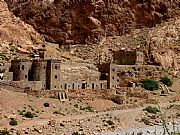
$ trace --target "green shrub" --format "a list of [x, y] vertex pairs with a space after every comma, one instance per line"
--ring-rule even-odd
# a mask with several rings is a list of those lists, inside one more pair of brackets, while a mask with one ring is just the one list
[[49, 107], [49, 103], [45, 102], [47, 103], [44, 103], [44, 107]]
[[115, 103], [120, 104], [121, 104], [121, 101], [119, 96], [116, 96], [110, 99]]
[[106, 124], [113, 125], [114, 125], [114, 122], [110, 120], [105, 121], [108, 123]]
[[83, 108], [81, 109], [84, 110], [87, 112], [93, 112], [94, 111], [91, 106], [88, 106]]
[[78, 104], [75, 104], [74, 107], [77, 108], [78, 108]]
[[14, 125], [18, 125], [17, 121], [15, 119], [11, 119], [9, 122], [9, 125], [16, 126]]
[[143, 117], [141, 121], [145, 123], [143, 124], [149, 125], [150, 123], [149, 119], [145, 118], [144, 119]]
[[143, 110], [147, 111], [149, 113], [157, 114], [158, 111], [159, 113], [159, 109], [155, 107], [147, 106], [149, 107], [147, 107], [144, 109]]
[[30, 112], [26, 112], [23, 116], [27, 118], [33, 118], [35, 116]]
[[0, 135], [10, 135], [10, 132], [6, 130], [0, 130]]
[[23, 111], [19, 110], [17, 110], [17, 111], [19, 115], [23, 115]]
[[131, 65], [131, 62], [130, 61], [126, 59], [123, 64], [126, 65]]
[[164, 77], [162, 77], [160, 81], [164, 84], [168, 86], [171, 86], [173, 84], [171, 80], [171, 79], [166, 76]]
[[153, 91], [158, 89], [159, 87], [157, 81], [149, 79], [145, 79], [142, 83], [142, 87], [147, 90]]

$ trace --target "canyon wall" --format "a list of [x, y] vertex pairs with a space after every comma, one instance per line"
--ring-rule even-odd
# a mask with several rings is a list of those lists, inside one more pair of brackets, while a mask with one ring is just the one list
[[151, 64], [160, 65], [167, 69], [172, 67], [176, 70], [178, 70], [179, 57], [178, 50], [180, 42], [179, 36], [180, 34], [180, 25], [178, 16], [180, 16], [180, 0], [15, 0], [17, 1], [9, 0], [5, 0], [13, 14], [32, 26], [44, 37], [46, 41], [57, 43], [61, 45], [74, 44], [82, 44], [73, 50], [73, 54], [82, 58], [95, 60], [96, 63], [110, 62], [112, 54], [111, 49], [118, 49], [122, 47], [127, 48], [137, 48], [144, 52], [147, 64]]
[[7, 4], [8, 4], [11, 11], [17, 16], [34, 27], [39, 33], [43, 34], [47, 41], [54, 42], [61, 44], [66, 44], [87, 43], [91, 42], [95, 43], [101, 41], [103, 36], [107, 36], [122, 35], [131, 31], [135, 28], [149, 27], [150, 28], [155, 26], [165, 20], [166, 21], [170, 18], [180, 15], [180, 2], [177, 0], [170, 1], [168, 0], [123, 0], [50, 0], [52, 1], [44, 0], [18, 0], [14, 1], [10, 0], [6, 0]]
[[9, 10], [6, 3], [5, 4], [4, 0], [0, 0], [0, 53], [7, 54], [5, 53], [10, 54], [12, 50], [13, 51], [17, 50], [25, 53], [29, 53], [29, 51], [33, 48], [34, 48], [33, 44], [39, 43], [44, 41], [44, 38], [38, 33], [35, 30], [32, 26], [27, 24], [20, 20], [20, 18], [14, 16]]

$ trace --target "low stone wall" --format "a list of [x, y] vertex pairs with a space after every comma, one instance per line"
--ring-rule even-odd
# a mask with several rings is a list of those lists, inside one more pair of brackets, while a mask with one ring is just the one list
[[42, 81], [13, 81], [13, 83], [15, 83], [18, 87], [22, 88], [26, 88], [27, 89], [28, 88], [32, 90], [42, 90], [43, 86]]
[[86, 100], [101, 99], [105, 99], [107, 100], [112, 99], [110, 98], [114, 95], [116, 95], [116, 90], [114, 89], [107, 89], [99, 90], [101, 89], [97, 90], [99, 89], [95, 90], [90, 90], [91, 89], [87, 90], [69, 90], [68, 95], [70, 99], [81, 99]]
[[[56, 90], [25, 90], [24, 92], [28, 94], [36, 97], [49, 98], [64, 99], [65, 99], [65, 94], [66, 92], [66, 100], [68, 97], [68, 91]], [[62, 97], [63, 95], [64, 97]]]
[[7, 81], [0, 81], [0, 89], [5, 89], [16, 92], [24, 92], [25, 89], [23, 89], [20, 87], [15, 83]]
[[134, 89], [125, 87], [123, 88], [118, 88], [117, 91], [118, 92], [122, 93], [120, 92], [126, 92], [126, 96], [131, 97], [141, 98], [145, 99], [149, 99], [150, 95], [150, 93], [149, 92], [137, 89]]
[[13, 72], [5, 72], [3, 78], [3, 80], [8, 81], [12, 81], [13, 79]]
[[140, 90], [140, 92], [134, 91], [127, 91], [126, 93], [128, 97], [135, 97], [139, 98], [148, 99], [149, 98], [149, 94], [145, 92], [141, 92]]

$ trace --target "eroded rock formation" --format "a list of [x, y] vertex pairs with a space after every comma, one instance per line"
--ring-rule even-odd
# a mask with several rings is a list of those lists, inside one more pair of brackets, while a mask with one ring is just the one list
[[72, 0], [68, 0], [40, 1], [42, 0], [30, 1], [25, 0], [18, 1], [6, 0], [12, 12], [26, 22], [32, 25], [39, 33], [43, 34], [47, 41], [60, 43], [58, 44], [80, 43], [99, 42], [104, 35], [108, 36], [121, 35], [129, 32], [135, 28], [148, 27], [153, 27], [157, 24], [161, 23], [163, 20], [167, 20], [172, 17], [180, 15], [180, 4], [178, 0], [168, 1], [170, 0], [121, 0]]
[[44, 39], [40, 34], [35, 31], [33, 27], [27, 24], [20, 20], [20, 18], [15, 17], [8, 9], [8, 8], [4, 0], [0, 0], [0, 52], [4, 54], [6, 53], [10, 53], [10, 51], [12, 51], [16, 49], [20, 51], [25, 53], [29, 53], [28, 48], [29, 50], [34, 47], [33, 45], [39, 42], [42, 42]]
[[[167, 0], [122, 0], [124, 1], [116, 0], [50, 0], [34, 0], [36, 1], [18, 0], [14, 1], [10, 0], [6, 0], [10, 10], [17, 16], [34, 27], [38, 32], [44, 36], [47, 41], [54, 42], [61, 44], [91, 43], [91, 46], [81, 47], [73, 50], [75, 55], [85, 58], [92, 58], [97, 63], [109, 62], [111, 59], [111, 50], [123, 47], [130, 48], [140, 48], [146, 54], [146, 63], [161, 65], [165, 68], [173, 67], [177, 70], [177, 56], [178, 58], [177, 52], [172, 48], [179, 47], [179, 26], [179, 18], [175, 18], [180, 15], [180, 2], [176, 0], [171, 1]], [[92, 43], [99, 43], [93, 45]]]

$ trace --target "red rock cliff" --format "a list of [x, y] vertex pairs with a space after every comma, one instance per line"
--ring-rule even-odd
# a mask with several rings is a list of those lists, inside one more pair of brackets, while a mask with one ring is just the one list
[[61, 43], [76, 43], [95, 42], [99, 42], [103, 35], [109, 36], [118, 35], [122, 35], [129, 32], [135, 28], [148, 27], [153, 27], [157, 24], [161, 23], [163, 20], [167, 20], [172, 17], [180, 15], [180, 4], [179, 0], [175, 0], [171, 1], [167, 0], [48, 0], [37, 0], [33, 1], [21, 0], [14, 1], [10, 0], [6, 0], [11, 10], [15, 15], [20, 17], [21, 19], [30, 24], [49, 41], [54, 42]]

